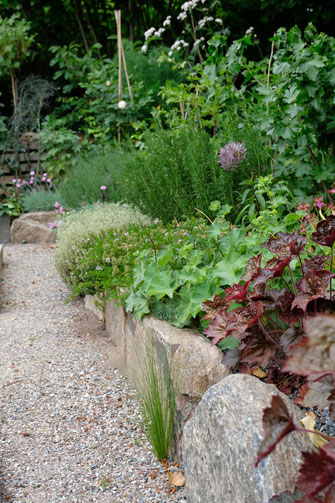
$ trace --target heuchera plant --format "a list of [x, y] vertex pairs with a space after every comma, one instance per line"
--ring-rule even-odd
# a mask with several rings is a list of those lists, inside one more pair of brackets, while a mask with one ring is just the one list
[[[296, 400], [305, 405], [316, 399], [312, 396], [316, 387], [325, 387], [325, 383], [329, 383], [328, 390], [334, 385], [333, 380], [326, 376], [314, 375], [313, 369], [305, 368], [304, 372], [295, 370], [296, 364], [290, 359], [283, 365], [287, 358], [291, 344], [299, 343], [293, 354], [298, 354], [301, 347], [304, 352], [307, 343], [303, 331], [303, 322], [322, 312], [335, 311], [332, 283], [333, 246], [335, 239], [335, 216], [331, 215], [324, 220], [318, 223], [312, 237], [313, 242], [331, 248], [330, 266], [325, 268], [330, 258], [321, 254], [301, 258], [306, 247], [307, 239], [296, 231], [292, 234], [278, 233], [263, 245], [275, 255], [262, 267], [262, 253], [249, 260], [246, 270], [239, 283], [225, 289], [223, 296], [217, 295], [214, 300], [205, 302], [203, 308], [206, 314], [203, 319], [212, 320], [204, 333], [216, 344], [224, 340], [236, 339], [238, 346], [228, 351], [223, 358], [223, 363], [244, 373], [257, 373], [260, 367], [265, 370], [264, 375], [266, 382], [275, 383], [282, 392], [290, 394], [300, 389], [300, 395]], [[300, 264], [300, 277], [296, 280], [297, 272], [292, 269], [296, 263]], [[321, 398], [317, 405], [321, 407]]]
[[[335, 501], [335, 438], [313, 430], [307, 430], [295, 425], [282, 398], [277, 395], [272, 398], [271, 406], [264, 409], [263, 416], [263, 422], [264, 438], [259, 449], [256, 467], [261, 460], [271, 453], [279, 441], [292, 431], [306, 431], [311, 435], [322, 439], [322, 443], [313, 443], [320, 446], [316, 452], [302, 452], [303, 460], [296, 483], [296, 490], [293, 494], [287, 491], [271, 499], [271, 503], [287, 503], [295, 501], [302, 503], [331, 503]], [[334, 404], [335, 392], [334, 380], [335, 372], [335, 317], [328, 314], [319, 314], [303, 322], [305, 337], [289, 350], [289, 356], [284, 365], [284, 370], [308, 377], [312, 382], [311, 386], [316, 385], [313, 394], [318, 397], [316, 401], [331, 402], [331, 409]]]

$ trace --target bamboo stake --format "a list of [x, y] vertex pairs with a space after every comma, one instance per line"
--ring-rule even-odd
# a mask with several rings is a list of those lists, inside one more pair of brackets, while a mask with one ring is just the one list
[[126, 62], [124, 50], [122, 42], [122, 40], [121, 39], [122, 49], [122, 56], [124, 68], [127, 84], [130, 97], [132, 104], [134, 104], [134, 102], [131, 88], [128, 74]]
[[[117, 27], [117, 33], [118, 55], [118, 62], [119, 66], [118, 79], [118, 101], [120, 102], [122, 99], [122, 48], [121, 25], [121, 11], [119, 10], [115, 10], [115, 15]], [[120, 144], [121, 140], [121, 135], [120, 124], [118, 127], [118, 141]]]

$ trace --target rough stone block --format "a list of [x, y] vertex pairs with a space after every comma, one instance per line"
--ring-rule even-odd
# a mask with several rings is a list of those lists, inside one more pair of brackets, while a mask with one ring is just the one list
[[0, 269], [2, 268], [3, 264], [3, 253], [4, 245], [2, 244], [0, 244]]
[[84, 302], [85, 308], [89, 310], [94, 313], [99, 320], [103, 322], [105, 321], [105, 317], [104, 312], [99, 309], [96, 303], [100, 301], [99, 300], [95, 295], [86, 295], [84, 299]]
[[23, 215], [14, 221], [11, 227], [11, 241], [14, 243], [40, 243], [51, 244], [55, 242], [56, 238], [56, 233], [50, 229], [49, 224], [55, 221], [55, 212], [34, 212], [32, 213], [28, 213]]
[[185, 470], [187, 501], [194, 503], [267, 503], [271, 497], [285, 490], [293, 490], [301, 462], [301, 450], [310, 450], [312, 445], [307, 435], [295, 432], [290, 434], [279, 443], [274, 452], [260, 462], [256, 470], [254, 466], [258, 450], [263, 438], [262, 423], [263, 408], [269, 406], [273, 395], [280, 394], [298, 424], [303, 414], [286, 396], [279, 392], [275, 386], [263, 383], [255, 377], [234, 373], [209, 389], [204, 395], [195, 412], [184, 428], [182, 451]]

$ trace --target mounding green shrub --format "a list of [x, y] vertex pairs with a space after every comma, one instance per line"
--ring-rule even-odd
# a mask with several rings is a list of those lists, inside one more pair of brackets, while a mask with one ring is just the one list
[[[73, 162], [73, 167], [68, 171], [64, 180], [60, 185], [60, 191], [62, 199], [67, 206], [74, 209], [82, 207], [82, 203], [91, 204], [101, 201], [103, 196], [105, 202], [120, 202], [123, 198], [123, 164], [129, 155], [121, 150], [115, 150], [111, 152], [91, 152], [85, 155], [79, 155]], [[100, 186], [105, 186], [106, 190], [102, 193]]]
[[133, 148], [132, 155], [125, 161], [125, 172], [127, 183], [125, 184], [126, 198], [129, 203], [135, 204], [143, 211], [155, 218], [159, 218], [164, 222], [170, 222], [175, 218], [180, 219], [184, 216], [191, 216], [195, 214], [197, 208], [206, 212], [213, 200], [226, 202], [226, 180], [228, 175], [218, 163], [218, 152], [209, 135], [203, 129], [198, 129], [192, 125], [186, 124], [175, 130], [170, 129], [166, 130], [158, 126], [145, 134], [144, 141], [146, 145], [146, 151], [139, 153]]
[[112, 228], [119, 229], [130, 224], [137, 224], [150, 225], [152, 219], [127, 205], [122, 205], [115, 203], [102, 203], [86, 207], [79, 211], [74, 211], [67, 214], [59, 226], [57, 234], [57, 245], [54, 256], [55, 264], [57, 270], [64, 281], [69, 283], [70, 273], [75, 267], [76, 253], [76, 248], [80, 242], [92, 234], [97, 234]]
[[54, 210], [56, 201], [63, 205], [61, 195], [57, 190], [56, 192], [41, 190], [37, 190], [39, 191], [26, 193], [24, 196], [23, 205], [25, 212], [48, 211]]

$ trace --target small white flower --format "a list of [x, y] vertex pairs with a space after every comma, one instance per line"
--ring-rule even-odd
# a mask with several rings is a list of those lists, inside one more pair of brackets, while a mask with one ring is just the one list
[[170, 58], [173, 54], [173, 51], [172, 50], [168, 52], [168, 56], [170, 56]]
[[145, 43], [141, 48], [142, 52], [145, 53], [147, 52], [148, 48], [148, 47]]
[[158, 31], [159, 35], [157, 36], [161, 36], [166, 30], [165, 28], [161, 27]]
[[124, 100], [122, 100], [118, 102], [118, 108], [123, 110], [124, 109], [126, 108], [127, 104]]
[[156, 37], [160, 37], [160, 33], [158, 30], [154, 32], [154, 34]]
[[215, 22], [221, 25], [223, 24], [223, 23], [222, 19], [218, 18], [217, 19], [216, 17]]
[[105, 261], [107, 262], [105, 263], [110, 263], [111, 261], [111, 260], [108, 256]]
[[170, 26], [171, 22], [171, 16], [167, 16], [167, 17], [163, 23], [164, 28], [165, 27]]
[[247, 29], [245, 34], [248, 35], [246, 36], [252, 35], [253, 31], [254, 31], [254, 27], [250, 26], [252, 27], [250, 27]]
[[201, 39], [196, 40], [193, 46], [195, 48], [203, 41], [205, 40], [204, 37], [199, 38]]
[[186, 19], [187, 15], [187, 13], [185, 12], [181, 12], [177, 17], [178, 20], [182, 20]]
[[111, 82], [108, 80], [107, 82], [106, 80], [106, 85], [107, 87], [111, 86]]
[[154, 220], [154, 224], [156, 224], [156, 226], [159, 222], [159, 218], [157, 218]]
[[144, 33], [145, 39], [146, 40], [154, 34], [156, 30], [156, 28], [152, 27], [150, 28]]

